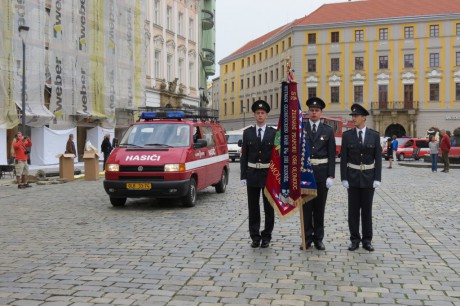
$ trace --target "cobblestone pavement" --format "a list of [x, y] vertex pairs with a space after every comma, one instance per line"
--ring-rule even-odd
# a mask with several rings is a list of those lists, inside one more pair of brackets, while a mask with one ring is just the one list
[[102, 187], [102, 180], [95, 182], [79, 180], [59, 185], [36, 186], [20, 190], [14, 185], [0, 186], [0, 304], [5, 305], [257, 305], [360, 305], [368, 304], [389, 305], [460, 305], [460, 184], [460, 170], [453, 169], [449, 174], [433, 173], [428, 169], [403, 167], [383, 170], [383, 183], [376, 193], [374, 203], [374, 253], [368, 253], [361, 248], [355, 252], [348, 252], [347, 202], [345, 190], [337, 178], [330, 192], [326, 213], [326, 251], [300, 251], [299, 219], [277, 220], [271, 246], [267, 249], [253, 249], [249, 246], [245, 189], [239, 186], [239, 163], [232, 163], [230, 182], [226, 193], [218, 196], [212, 187], [200, 192], [197, 207], [184, 209], [179, 201], [129, 200], [125, 208], [117, 209], [112, 207]]

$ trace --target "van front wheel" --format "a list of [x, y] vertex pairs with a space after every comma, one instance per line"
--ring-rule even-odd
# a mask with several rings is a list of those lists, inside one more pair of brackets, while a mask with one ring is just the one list
[[406, 156], [402, 153], [400, 154], [399, 154], [397, 158], [399, 162], [400, 161], [404, 161], [405, 157]]
[[228, 182], [227, 173], [228, 172], [224, 169], [222, 172], [221, 180], [215, 185], [216, 194], [217, 193], [223, 193], [226, 191], [226, 187]]
[[186, 207], [191, 207], [195, 206], [196, 202], [197, 193], [196, 186], [196, 182], [194, 178], [193, 177], [190, 179], [190, 183], [188, 191], [186, 195], [182, 199], [183, 205]]

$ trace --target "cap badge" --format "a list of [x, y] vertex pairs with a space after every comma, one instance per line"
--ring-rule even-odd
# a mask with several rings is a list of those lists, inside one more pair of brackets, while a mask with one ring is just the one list
[[259, 104], [259, 107], [262, 107], [262, 104]]

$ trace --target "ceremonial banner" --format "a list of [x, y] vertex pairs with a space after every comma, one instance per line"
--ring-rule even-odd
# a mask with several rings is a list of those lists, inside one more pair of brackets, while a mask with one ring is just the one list
[[281, 110], [275, 142], [272, 153], [269, 171], [264, 192], [279, 217], [286, 218], [296, 212], [300, 205], [316, 197], [316, 184], [312, 167], [309, 161], [310, 154], [306, 135], [303, 131], [302, 113], [298, 99], [297, 92], [297, 83], [293, 82], [282, 82], [281, 106]]

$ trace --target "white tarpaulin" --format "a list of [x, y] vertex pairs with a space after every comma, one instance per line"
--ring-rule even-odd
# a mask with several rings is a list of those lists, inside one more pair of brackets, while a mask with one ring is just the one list
[[[77, 139], [77, 129], [75, 128], [63, 130], [52, 130], [46, 127], [41, 128], [32, 128], [31, 138], [32, 140], [32, 145], [30, 157], [31, 163], [33, 165], [48, 165], [59, 164], [59, 159], [55, 157], [57, 154], [61, 154], [65, 152], [67, 142], [70, 134], [74, 134], [74, 139]], [[74, 161], [79, 161], [76, 157]], [[77, 152], [78, 157], [78, 149], [76, 144]]]
[[101, 145], [104, 138], [104, 135], [109, 134], [110, 134], [110, 139], [111, 143], [114, 136], [114, 129], [112, 128], [104, 128], [97, 126], [97, 127], [90, 129], [87, 130], [87, 135], [86, 140], [88, 141], [89, 140], [93, 146], [97, 148], [98, 152], [101, 152], [101, 155], [100, 160], [103, 160], [103, 155], [101, 151]]
[[7, 165], [7, 146], [6, 148], [7, 140], [7, 136], [6, 129], [2, 128], [0, 128], [0, 165]]

